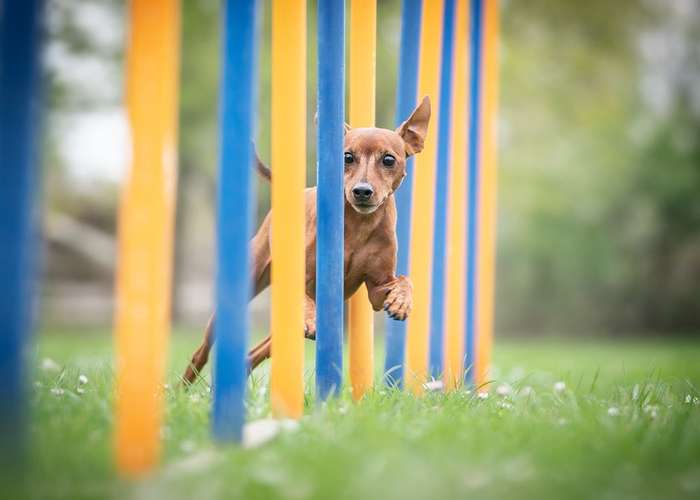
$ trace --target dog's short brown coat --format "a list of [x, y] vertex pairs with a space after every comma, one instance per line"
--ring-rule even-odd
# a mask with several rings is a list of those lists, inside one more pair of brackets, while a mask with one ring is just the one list
[[[344, 185], [345, 203], [344, 218], [344, 298], [349, 298], [364, 283], [367, 287], [370, 301], [374, 310], [385, 309], [390, 317], [404, 321], [412, 308], [412, 284], [406, 276], [395, 276], [397, 246], [395, 230], [396, 222], [396, 208], [393, 194], [399, 187], [406, 174], [406, 158], [422, 151], [430, 117], [430, 102], [426, 96], [409, 118], [395, 131], [378, 128], [346, 128], [344, 143], [345, 159]], [[316, 186], [305, 190], [306, 210], [305, 252], [306, 258], [306, 294], [304, 331], [307, 338], [315, 338], [316, 326], [315, 286], [316, 282]], [[270, 285], [270, 229], [273, 212], [269, 212], [251, 242], [253, 261], [252, 276], [255, 296]], [[195, 351], [183, 377], [185, 383], [192, 383], [207, 361], [214, 340], [212, 316], [208, 323], [202, 345]], [[251, 370], [271, 355], [271, 339], [269, 335], [249, 352], [249, 365]], [[369, 190], [360, 198], [352, 191], [358, 186], [368, 186]], [[258, 161], [258, 168], [265, 177], [270, 178], [270, 171]]]

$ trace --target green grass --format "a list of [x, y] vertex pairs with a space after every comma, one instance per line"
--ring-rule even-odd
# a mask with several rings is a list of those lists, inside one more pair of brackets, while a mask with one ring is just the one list
[[[342, 499], [561, 498], [660, 498], [700, 498], [700, 343], [569, 341], [538, 340], [529, 342], [498, 341], [495, 356], [495, 380], [486, 400], [466, 391], [447, 395], [433, 393], [421, 399], [380, 387], [360, 404], [353, 404], [346, 393], [340, 399], [318, 408], [308, 395], [306, 415], [296, 430], [282, 433], [275, 440], [254, 449], [214, 446], [209, 435], [210, 395], [204, 382], [187, 393], [167, 389], [167, 413], [163, 429], [164, 454], [162, 467], [146, 480], [128, 483], [114, 474], [111, 455], [112, 389], [111, 342], [103, 336], [74, 336], [51, 334], [40, 339], [32, 383], [30, 464], [24, 479], [13, 483], [19, 491], [6, 498], [139, 498], [188, 499], [232, 498], [261, 499], [292, 498]], [[264, 369], [253, 378], [248, 407], [251, 420], [269, 415]], [[169, 381], [174, 381], [197, 338], [177, 335], [173, 341]], [[40, 368], [46, 357], [61, 366], [55, 371]], [[82, 395], [76, 391], [81, 373], [89, 378]], [[555, 392], [555, 383], [564, 381], [565, 389]]]

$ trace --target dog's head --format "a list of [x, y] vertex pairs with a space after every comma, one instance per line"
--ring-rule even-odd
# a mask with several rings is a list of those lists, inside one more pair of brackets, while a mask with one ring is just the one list
[[348, 203], [360, 214], [370, 214], [377, 210], [400, 185], [406, 174], [406, 160], [423, 149], [431, 112], [429, 98], [425, 96], [419, 105], [405, 122], [394, 131], [378, 128], [360, 128], [352, 129], [346, 126], [344, 145], [344, 162], [345, 166], [344, 185], [345, 197]]

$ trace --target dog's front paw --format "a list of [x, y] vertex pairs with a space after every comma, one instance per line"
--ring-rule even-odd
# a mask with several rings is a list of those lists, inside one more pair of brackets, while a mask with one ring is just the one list
[[407, 318], [411, 311], [412, 307], [412, 286], [409, 280], [405, 276], [400, 276], [395, 285], [388, 294], [383, 306], [384, 309], [391, 318], [396, 320], [403, 321]]

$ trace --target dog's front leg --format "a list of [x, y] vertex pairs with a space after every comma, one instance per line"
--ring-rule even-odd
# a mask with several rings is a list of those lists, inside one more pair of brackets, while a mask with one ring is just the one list
[[412, 284], [408, 277], [404, 276], [398, 276], [385, 283], [378, 285], [372, 285], [368, 283], [369, 298], [372, 305], [375, 310], [384, 309], [391, 318], [402, 321], [406, 319], [410, 313], [412, 308]]
[[402, 321], [406, 320], [412, 309], [412, 282], [405, 276], [398, 276], [395, 280], [386, 297], [382, 305], [383, 308], [391, 318]]
[[316, 336], [316, 304], [313, 298], [312, 298], [307, 295], [305, 297], [304, 320], [304, 333], [306, 338], [311, 340], [315, 340]]

